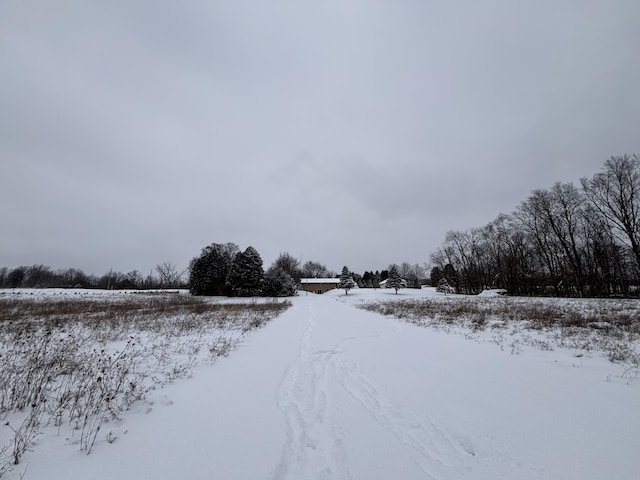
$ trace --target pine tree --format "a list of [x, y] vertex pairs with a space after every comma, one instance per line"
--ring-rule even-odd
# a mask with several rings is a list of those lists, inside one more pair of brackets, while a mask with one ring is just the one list
[[444, 277], [439, 280], [435, 291], [446, 294], [451, 293], [455, 293], [455, 289], [450, 285], [445, 277]]
[[239, 251], [238, 247], [235, 243], [220, 244], [214, 243], [202, 249], [200, 256], [191, 260], [189, 271], [189, 282], [190, 290], [193, 295], [223, 295], [228, 293], [226, 286], [227, 277], [234, 258]]
[[261, 295], [264, 282], [263, 262], [259, 254], [253, 247], [249, 246], [245, 251], [237, 254], [234, 259], [227, 277], [227, 284], [233, 296], [252, 296]]
[[395, 264], [390, 267], [389, 274], [387, 281], [387, 288], [395, 288], [395, 292], [397, 295], [399, 288], [406, 288], [406, 282], [399, 274], [397, 266]]
[[433, 267], [431, 270], [430, 275], [430, 279], [432, 287], [433, 286], [437, 286], [439, 282], [444, 276], [444, 275], [439, 267]]
[[347, 295], [349, 290], [355, 286], [356, 284], [352, 277], [352, 275], [347, 267], [348, 266], [344, 266], [341, 273], [340, 278], [340, 282], [337, 287], [337, 288], [345, 290], [345, 295]]
[[379, 270], [372, 274], [372, 286], [375, 290], [376, 289], [380, 287], [380, 283], [382, 280]]
[[372, 281], [373, 273], [368, 271], [365, 271], [362, 277], [362, 281], [363, 283], [362, 287], [365, 288], [372, 288]]
[[453, 265], [449, 264], [444, 266], [443, 276], [449, 285], [458, 291], [460, 287], [459, 277], [458, 273]]

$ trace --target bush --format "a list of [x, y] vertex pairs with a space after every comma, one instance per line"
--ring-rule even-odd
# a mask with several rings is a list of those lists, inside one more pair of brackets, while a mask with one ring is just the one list
[[263, 294], [266, 296], [272, 297], [295, 296], [297, 289], [297, 284], [290, 275], [283, 270], [277, 267], [272, 267], [265, 273]]

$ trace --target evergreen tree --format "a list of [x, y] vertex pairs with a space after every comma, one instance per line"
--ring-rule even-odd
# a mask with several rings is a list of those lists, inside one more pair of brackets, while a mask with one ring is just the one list
[[297, 285], [294, 279], [285, 271], [277, 267], [273, 266], [265, 273], [263, 294], [270, 297], [293, 296], [296, 294], [297, 289]]
[[397, 266], [395, 264], [390, 267], [387, 282], [387, 288], [395, 288], [395, 292], [397, 295], [399, 288], [406, 288], [406, 282], [399, 274]]
[[373, 273], [368, 271], [365, 271], [362, 277], [362, 283], [363, 281], [362, 287], [365, 288], [372, 288], [372, 283]]
[[189, 280], [190, 292], [194, 295], [224, 295], [229, 293], [226, 287], [227, 276], [231, 267], [234, 258], [239, 251], [238, 245], [232, 243], [222, 244], [215, 243], [203, 248], [200, 256], [191, 260], [189, 271]]
[[431, 270], [430, 274], [430, 278], [431, 286], [437, 286], [442, 278], [443, 278], [443, 274], [439, 267], [433, 267]]
[[237, 254], [234, 259], [227, 277], [227, 284], [232, 295], [237, 296], [255, 296], [261, 294], [264, 282], [263, 262], [259, 254], [253, 247], [249, 246], [245, 251]]
[[442, 293], [446, 294], [455, 292], [454, 288], [450, 285], [445, 277], [442, 277], [438, 282], [436, 289], [436, 291]]
[[381, 276], [379, 271], [375, 271], [377, 272], [373, 273], [371, 283], [372, 281], [372, 286], [375, 290], [376, 289], [380, 287], [380, 282], [382, 281]]
[[443, 277], [446, 279], [448, 284], [454, 288], [459, 291], [459, 276], [457, 271], [452, 264], [448, 263], [450, 264], [445, 265], [443, 273]]
[[340, 278], [340, 282], [337, 287], [337, 288], [345, 290], [345, 295], [347, 295], [349, 290], [355, 286], [356, 284], [352, 277], [352, 275], [347, 267], [348, 266], [344, 266], [341, 273]]

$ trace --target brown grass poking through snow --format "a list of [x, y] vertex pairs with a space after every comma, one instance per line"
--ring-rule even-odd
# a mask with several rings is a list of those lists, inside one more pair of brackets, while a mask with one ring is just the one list
[[640, 361], [637, 345], [640, 335], [640, 302], [636, 300], [525, 298], [517, 297], [505, 297], [489, 298], [462, 296], [447, 296], [427, 299], [370, 302], [360, 305], [363, 309], [398, 318], [417, 325], [444, 328], [459, 326], [475, 331], [486, 330], [502, 331], [508, 328], [514, 331], [539, 332], [544, 340], [528, 335], [530, 344], [550, 348], [554, 345], [589, 350], [599, 350], [605, 352], [612, 361], [624, 361], [636, 366]]
[[212, 362], [234, 349], [247, 331], [257, 329], [292, 305], [289, 301], [238, 303], [222, 303], [211, 299], [175, 293], [171, 294], [124, 294], [98, 298], [72, 298], [68, 296], [36, 298], [9, 296], [0, 300], [0, 415], [13, 418], [3, 426], [10, 430], [12, 438], [10, 444], [0, 445], [0, 477], [20, 461], [25, 452], [34, 444], [43, 425], [52, 424], [69, 430], [78, 437], [80, 449], [89, 453], [93, 447], [102, 425], [107, 421], [118, 418], [135, 403], [144, 402], [149, 392], [165, 384], [190, 375], [195, 365], [201, 362]]

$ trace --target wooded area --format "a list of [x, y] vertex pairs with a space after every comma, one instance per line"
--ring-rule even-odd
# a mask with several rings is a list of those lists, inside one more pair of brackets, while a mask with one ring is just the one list
[[548, 189], [536, 189], [510, 214], [501, 214], [486, 226], [463, 231], [449, 231], [441, 247], [432, 256], [432, 264], [443, 273], [447, 268], [450, 274], [448, 279], [459, 293], [478, 293], [488, 287], [506, 289], [510, 294], [525, 295], [595, 296], [632, 295], [638, 294], [640, 261], [640, 160], [637, 155], [625, 155], [607, 160], [602, 169], [591, 178], [582, 178], [578, 187], [572, 183], [557, 183]]

